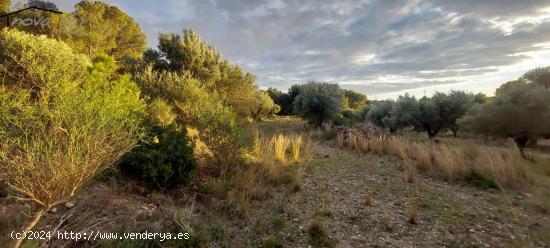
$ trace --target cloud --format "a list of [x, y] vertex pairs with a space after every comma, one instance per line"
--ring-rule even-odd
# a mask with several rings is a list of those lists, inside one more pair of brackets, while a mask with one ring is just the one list
[[[351, 85], [367, 95], [450, 85], [479, 80], [486, 82], [491, 75], [499, 80], [516, 77], [518, 72], [509, 70], [510, 66], [531, 61], [535, 55], [550, 50], [549, 46], [535, 46], [550, 41], [550, 2], [538, 0], [463, 0], [357, 0], [351, 1], [315, 0], [227, 0], [183, 1], [161, 0], [151, 1], [139, 0], [105, 0], [127, 12], [136, 19], [148, 34], [150, 46], [155, 46], [158, 32], [180, 32], [184, 28], [194, 28], [211, 44], [218, 48], [225, 56], [242, 65], [245, 69], [257, 75], [260, 86], [284, 89], [295, 83], [302, 83], [312, 80], [336, 82], [346, 86]], [[76, 1], [60, 0], [58, 5], [69, 6]], [[550, 63], [550, 61], [537, 59], [537, 63]]]

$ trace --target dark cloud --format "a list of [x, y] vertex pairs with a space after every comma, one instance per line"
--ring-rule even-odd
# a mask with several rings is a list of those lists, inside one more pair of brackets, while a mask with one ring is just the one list
[[[354, 86], [367, 94], [394, 92], [422, 87], [463, 82], [461, 78], [494, 73], [501, 68], [529, 58], [526, 52], [534, 52], [545, 48], [532, 45], [550, 41], [550, 13], [541, 11], [550, 7], [550, 1], [534, 0], [378, 0], [355, 1], [311, 0], [206, 0], [202, 1], [186, 0], [177, 1], [167, 0], [146, 1], [126, 0], [113, 0], [108, 2], [120, 7], [134, 17], [148, 34], [150, 46], [155, 46], [157, 32], [180, 32], [184, 28], [194, 28], [211, 44], [217, 47], [224, 55], [258, 76], [258, 83], [263, 87], [274, 86], [285, 90], [290, 84], [314, 80], [338, 82], [349, 86], [352, 81]], [[63, 0], [60, 4], [67, 6], [75, 1]]]

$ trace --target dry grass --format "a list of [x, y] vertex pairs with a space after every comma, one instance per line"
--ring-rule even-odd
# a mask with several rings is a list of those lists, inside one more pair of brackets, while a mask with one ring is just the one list
[[412, 204], [409, 208], [407, 212], [407, 222], [411, 224], [417, 224], [418, 210], [418, 208], [416, 204]]
[[312, 220], [308, 227], [307, 231], [309, 238], [309, 244], [314, 247], [334, 247], [336, 246], [336, 242], [332, 239], [329, 237], [327, 229], [319, 219], [316, 219]]
[[302, 137], [299, 135], [290, 139], [290, 145], [291, 153], [293, 161], [298, 162], [300, 161], [300, 152], [303, 144]]
[[339, 148], [344, 148], [344, 133], [342, 132], [338, 132], [336, 136], [336, 143]]
[[272, 138], [272, 141], [274, 145], [274, 156], [276, 160], [284, 164], [287, 163], [286, 153], [290, 143], [290, 140], [285, 136], [281, 134], [277, 136]]
[[249, 158], [249, 162], [239, 167], [232, 168], [227, 177], [217, 179], [206, 187], [206, 191], [211, 191], [221, 197], [226, 198], [226, 206], [228, 211], [242, 217], [248, 218], [252, 200], [263, 200], [269, 197], [270, 190], [275, 186], [283, 184], [288, 186], [291, 192], [301, 191], [302, 187], [304, 172], [303, 167], [299, 166], [299, 162], [305, 161], [310, 155], [308, 143], [303, 140], [301, 135], [291, 135], [277, 134], [268, 139], [262, 137], [259, 132], [254, 132], [254, 139], [255, 141]]
[[262, 162], [268, 162], [275, 161], [284, 165], [295, 164], [307, 159], [308, 159], [311, 153], [309, 143], [302, 138], [302, 135], [286, 135], [280, 134], [274, 135], [269, 139], [260, 138], [257, 132], [253, 148], [253, 155]]
[[185, 207], [182, 207], [175, 210], [173, 220], [180, 229], [182, 231], [193, 232], [192, 225], [194, 222], [195, 216], [194, 218], [195, 204], [194, 198], [193, 200], [188, 201]]
[[[544, 163], [536, 160], [532, 161], [523, 159], [513, 144], [509, 144], [504, 147], [491, 147], [458, 140], [436, 143], [429, 141], [423, 141], [411, 142], [405, 138], [392, 136], [388, 137], [381, 136], [377, 137], [350, 136], [349, 140], [356, 140], [344, 146], [350, 149], [359, 150], [367, 153], [392, 155], [403, 159], [405, 163], [405, 178], [407, 182], [414, 182], [417, 168], [430, 174], [450, 181], [463, 180], [489, 187], [501, 187], [527, 190], [532, 182], [528, 172], [529, 168]], [[344, 136], [341, 134], [336, 137]]]
[[433, 161], [432, 152], [431, 154], [430, 149], [427, 145], [417, 144], [412, 144], [411, 149], [412, 154], [417, 162], [417, 165], [420, 170], [429, 172], [432, 170], [433, 164], [432, 159]]
[[[438, 172], [442, 173], [444, 178], [449, 181], [453, 181], [458, 178], [462, 178], [467, 175], [469, 169], [463, 156], [458, 147], [453, 147], [445, 145], [439, 146], [433, 146], [432, 150], [435, 163], [434, 164]], [[477, 164], [470, 164], [475, 166]]]
[[416, 167], [414, 164], [414, 160], [413, 162], [410, 158], [406, 158], [404, 161], [404, 167], [405, 181], [408, 183], [414, 183], [416, 178]]
[[372, 205], [373, 197], [371, 192], [367, 189], [365, 189], [364, 196], [365, 200], [365, 204], [366, 206], [370, 206]]

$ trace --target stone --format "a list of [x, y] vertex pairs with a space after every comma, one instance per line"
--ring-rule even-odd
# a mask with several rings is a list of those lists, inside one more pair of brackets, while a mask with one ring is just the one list
[[66, 201], [65, 206], [66, 208], [71, 209], [73, 206], [74, 208], [75, 203], [73, 202], [69, 202], [71, 201], [67, 202]]

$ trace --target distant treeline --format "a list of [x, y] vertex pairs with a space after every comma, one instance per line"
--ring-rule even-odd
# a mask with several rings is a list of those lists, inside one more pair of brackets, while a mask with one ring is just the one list
[[370, 122], [392, 133], [405, 128], [411, 128], [418, 131], [424, 131], [431, 139], [443, 131], [451, 130], [455, 137], [461, 128], [471, 132], [494, 137], [508, 137], [513, 139], [522, 151], [528, 142], [543, 137], [550, 137], [550, 67], [532, 69], [516, 80], [505, 83], [496, 90], [494, 97], [487, 97], [483, 94], [474, 94], [461, 91], [452, 91], [448, 93], [437, 92], [431, 97], [423, 97], [419, 99], [407, 94], [400, 96], [395, 100], [368, 101], [365, 95], [349, 90], [342, 89], [336, 84], [312, 82], [302, 85], [293, 85], [286, 93], [273, 88], [267, 90], [273, 101], [281, 107], [280, 115], [299, 115], [316, 125], [320, 126], [324, 123], [331, 123], [339, 125], [360, 122]]

